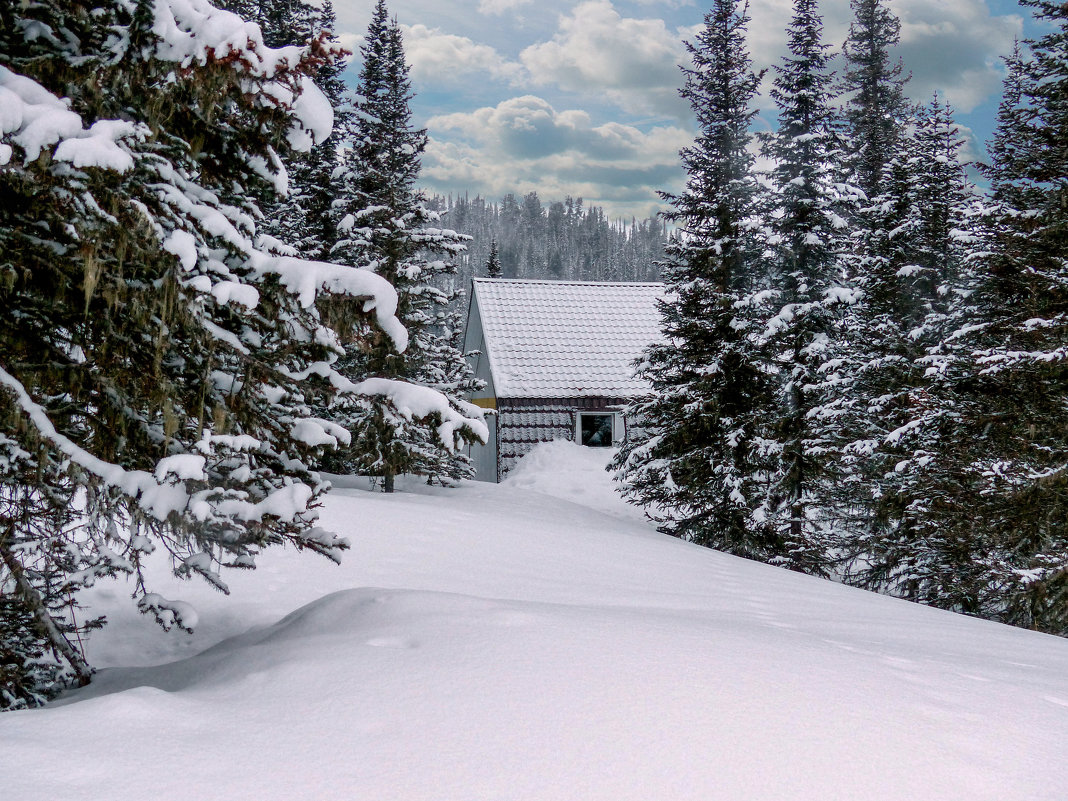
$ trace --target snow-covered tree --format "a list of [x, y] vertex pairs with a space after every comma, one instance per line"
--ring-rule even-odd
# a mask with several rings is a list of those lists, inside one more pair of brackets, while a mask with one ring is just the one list
[[900, 59], [895, 59], [891, 53], [900, 41], [900, 22], [883, 0], [850, 0], [853, 18], [842, 53], [844, 64], [839, 92], [845, 98], [844, 117], [847, 126], [844, 157], [852, 182], [870, 198], [878, 194], [886, 162], [895, 151], [896, 140], [909, 115], [909, 105], [904, 95], [904, 86], [907, 81]]
[[694, 61], [681, 94], [690, 101], [700, 128], [694, 145], [680, 152], [688, 177], [684, 193], [664, 196], [675, 208], [664, 215], [678, 227], [661, 270], [668, 288], [660, 307], [664, 340], [647, 348], [636, 371], [651, 384], [651, 392], [631, 406], [627, 415], [635, 422], [613, 464], [624, 497], [644, 505], [662, 532], [750, 558], [769, 559], [779, 551], [752, 513], [759, 502], [760, 465], [764, 455], [753, 422], [770, 401], [770, 380], [755, 349], [754, 320], [748, 298], [762, 269], [752, 219], [757, 192], [749, 128], [756, 111], [750, 107], [760, 81], [746, 49], [747, 7], [735, 0], [715, 0], [694, 43], [686, 43]]
[[767, 418], [767, 439], [777, 443], [780, 463], [770, 479], [761, 514], [781, 542], [778, 563], [806, 572], [824, 573], [828, 549], [825, 489], [836, 477], [828, 474], [832, 444], [835, 399], [825, 380], [831, 357], [836, 305], [849, 295], [840, 285], [842, 274], [841, 255], [847, 251], [845, 205], [850, 196], [836, 180], [840, 146], [833, 109], [832, 75], [827, 47], [822, 41], [822, 22], [815, 0], [794, 0], [794, 14], [788, 28], [788, 54], [776, 68], [771, 95], [779, 111], [778, 131], [762, 136], [762, 153], [772, 161], [767, 217], [773, 312], [767, 321], [764, 340], [778, 377], [778, 398]]
[[955, 311], [938, 373], [951, 395], [953, 409], [943, 425], [946, 448], [929, 482], [932, 502], [928, 512], [933, 549], [942, 566], [926, 585], [922, 599], [936, 604], [1062, 634], [1068, 632], [1068, 430], [1064, 424], [1068, 389], [1068, 177], [1068, 105], [1068, 9], [1061, 3], [1024, 0], [1050, 32], [1030, 43], [1030, 55], [1013, 57], [988, 169], [993, 197], [982, 218], [981, 237], [968, 260], [968, 294]]
[[[525, 216], [513, 193], [500, 203], [492, 203], [483, 198], [433, 196], [428, 205], [441, 213], [447, 226], [472, 238], [457, 264], [458, 284], [465, 287], [474, 275], [484, 275], [495, 244], [502, 277], [556, 280], [659, 281], [659, 265], [664, 259], [664, 246], [667, 240], [666, 221], [655, 217], [628, 221], [609, 219], [603, 208], [583, 205], [582, 200], [569, 197], [545, 204], [528, 193], [524, 203], [529, 211]], [[532, 213], [541, 206], [544, 213]]]
[[916, 598], [933, 567], [930, 553], [923, 552], [931, 536], [925, 529], [931, 499], [928, 487], [933, 463], [949, 444], [940, 437], [944, 416], [953, 413], [953, 401], [927, 373], [931, 365], [941, 361], [950, 305], [960, 299], [969, 210], [975, 199], [959, 155], [964, 144], [948, 106], [936, 100], [917, 113], [912, 125], [898, 137], [894, 153], [887, 159], [879, 185], [883, 188], [859, 214], [870, 223], [856, 241], [858, 256], [852, 263], [858, 299], [847, 312], [840, 341], [844, 355], [835, 372], [843, 399], [838, 420], [845, 480], [839, 483], [836, 502], [843, 527], [853, 535], [845, 548], [855, 557], [852, 579], [864, 586]]
[[40, 0], [31, 4], [0, 4], [0, 313], [0, 540], [5, 700], [27, 698], [18, 678], [8, 683], [8, 665], [21, 675], [47, 651], [83, 684], [91, 673], [72, 636], [77, 589], [106, 576], [133, 573], [139, 608], [165, 627], [192, 628], [197, 614], [187, 604], [152, 593], [141, 570], [143, 556], [161, 548], [171, 556], [178, 576], [200, 576], [225, 593], [222, 567], [252, 568], [262, 548], [285, 542], [337, 560], [347, 542], [315, 526], [317, 501], [326, 487], [308, 466], [324, 449], [348, 441], [348, 431], [312, 413], [331, 393], [389, 397], [397, 414], [436, 416], [443, 429], [483, 424], [463, 418], [436, 392], [387, 381], [353, 382], [334, 369], [343, 343], [327, 321], [339, 316], [356, 321], [348, 330], [365, 341], [372, 333], [402, 351], [408, 336], [396, 318], [397, 295], [386, 279], [365, 270], [277, 255], [257, 227], [262, 215], [252, 198], [286, 187], [280, 159], [291, 150], [307, 150], [330, 134], [332, 109], [309, 75], [337, 55], [318, 38], [301, 47], [269, 48], [258, 27], [203, 0]]
[[[259, 202], [265, 216], [260, 229], [292, 248], [294, 255], [321, 260], [329, 259], [332, 246], [338, 237], [332, 207], [338, 188], [334, 176], [339, 146], [349, 129], [350, 106], [344, 102], [343, 58], [332, 58], [317, 65], [312, 77], [333, 108], [335, 120], [330, 136], [305, 152], [290, 153], [282, 159], [288, 178], [289, 191], [286, 196], [268, 195]], [[265, 44], [271, 47], [302, 45], [321, 36], [336, 50], [340, 49], [336, 37], [336, 17], [331, 0], [319, 3], [308, 0], [229, 0], [221, 5], [260, 25]]]
[[[427, 139], [426, 132], [412, 126], [410, 104], [413, 95], [399, 25], [389, 18], [384, 0], [378, 1], [361, 50], [363, 63], [357, 88], [350, 149], [346, 152], [339, 197], [334, 204], [340, 237], [333, 249], [333, 258], [368, 270], [387, 279], [397, 288], [399, 299], [397, 314], [410, 333], [409, 347], [402, 352], [390, 338], [382, 337], [348, 348], [343, 369], [387, 379], [402, 379], [447, 393], [453, 407], [468, 413], [472, 408], [460, 398], [473, 377], [451, 340], [451, 327], [444, 318], [457, 293], [450, 280], [455, 271], [454, 258], [465, 249], [465, 237], [437, 226], [440, 214], [429, 209], [415, 185]], [[330, 416], [353, 433], [352, 443], [329, 465], [334, 469], [381, 476], [385, 492], [393, 491], [394, 476], [410, 473], [433, 476], [454, 474], [449, 462], [460, 464], [460, 446], [477, 438], [471, 427], [449, 428], [449, 437], [439, 437], [440, 421], [397, 416], [390, 404], [373, 400], [334, 406]]]
[[502, 270], [496, 240], [491, 241], [490, 253], [486, 263], [486, 273], [489, 278], [500, 278], [502, 275]]

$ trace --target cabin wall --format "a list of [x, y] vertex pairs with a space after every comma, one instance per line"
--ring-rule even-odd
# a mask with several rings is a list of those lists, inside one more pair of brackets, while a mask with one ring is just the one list
[[468, 453], [475, 471], [474, 479], [493, 483], [499, 481], [498, 474], [498, 417], [494, 414], [487, 414], [485, 418], [489, 433], [486, 445], [472, 444], [469, 448]]
[[[498, 455], [498, 481], [503, 480], [514, 467], [520, 458], [540, 443], [558, 440], [576, 441], [579, 415], [583, 412], [618, 412], [625, 401], [619, 398], [595, 397], [568, 398], [498, 399], [498, 427], [497, 431]], [[618, 442], [622, 437], [622, 424], [617, 422], [613, 439]], [[477, 476], [484, 480], [493, 480], [488, 477]]]
[[476, 352], [468, 358], [476, 378], [485, 382], [485, 387], [470, 398], [470, 402], [486, 410], [486, 422], [489, 429], [489, 436], [486, 445], [473, 444], [467, 449], [475, 470], [475, 480], [494, 482], [499, 481], [499, 449], [498, 420], [495, 412], [497, 404], [489, 354], [485, 340], [477, 299], [472, 292], [464, 340], [464, 353]]
[[496, 393], [490, 363], [490, 355], [487, 348], [477, 299], [472, 299], [469, 309], [464, 339], [464, 353], [475, 353], [467, 358], [476, 378], [482, 380], [486, 386], [482, 391], [475, 393], [470, 400], [478, 406], [491, 409], [496, 407]]

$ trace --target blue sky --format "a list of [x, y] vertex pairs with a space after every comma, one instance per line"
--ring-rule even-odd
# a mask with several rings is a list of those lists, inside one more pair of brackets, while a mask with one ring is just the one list
[[[505, 193], [537, 191], [544, 201], [569, 194], [606, 207], [612, 216], [644, 216], [661, 207], [656, 190], [678, 190], [683, 180], [677, 153], [693, 137], [693, 122], [687, 106], [678, 96], [684, 38], [692, 38], [708, 6], [695, 0], [394, 0], [388, 5], [403, 27], [416, 97], [413, 106], [416, 124], [429, 128], [431, 141], [423, 162], [423, 184], [431, 191], [478, 194], [495, 200]], [[889, 4], [902, 21], [900, 54], [913, 77], [907, 90], [915, 100], [928, 100], [936, 91], [956, 107], [963, 131], [972, 134], [971, 154], [976, 157], [990, 131], [1001, 89], [1001, 56], [1010, 51], [1015, 38], [1035, 33], [1027, 11], [1012, 0], [891, 0]], [[775, 62], [782, 53], [792, 0], [751, 0], [750, 48], [758, 68]], [[334, 0], [342, 39], [354, 51], [369, 20], [374, 0]], [[849, 0], [822, 0], [828, 43], [840, 48], [849, 24]], [[765, 99], [759, 124], [767, 128], [774, 122]]]

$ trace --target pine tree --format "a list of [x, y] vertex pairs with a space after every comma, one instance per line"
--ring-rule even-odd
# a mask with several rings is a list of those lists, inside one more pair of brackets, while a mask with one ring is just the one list
[[909, 76], [902, 77], [903, 69], [900, 59], [894, 60], [890, 53], [900, 40], [900, 22], [881, 0], [851, 0], [853, 19], [843, 50], [845, 64], [839, 93], [846, 98], [844, 116], [847, 127], [845, 162], [853, 183], [871, 199], [879, 194], [886, 161], [895, 151], [896, 142], [902, 126], [909, 116], [909, 108], [903, 90]]
[[[313, 76], [334, 110], [334, 127], [329, 137], [306, 153], [299, 153], [285, 162], [290, 183], [288, 197], [280, 198], [267, 212], [266, 230], [296, 250], [297, 254], [305, 258], [329, 261], [333, 245], [339, 237], [333, 207], [339, 188], [335, 175], [338, 165], [338, 152], [350, 130], [351, 108], [343, 99], [347, 90], [343, 79], [344, 63], [340, 58], [322, 63]], [[300, 35], [309, 38], [328, 33], [330, 44], [337, 46], [335, 13], [331, 1], [327, 0], [319, 7], [301, 2], [294, 29], [297, 35], [291, 43], [302, 43]]]
[[629, 407], [628, 417], [636, 422], [613, 463], [623, 496], [646, 507], [662, 532], [750, 558], [767, 559], [777, 555], [777, 545], [754, 517], [762, 451], [754, 430], [753, 417], [768, 405], [769, 382], [754, 351], [753, 320], [746, 303], [760, 269], [752, 222], [757, 189], [749, 147], [751, 122], [756, 112], [749, 107], [760, 82], [746, 50], [747, 7], [733, 0], [716, 0], [695, 42], [686, 44], [694, 60], [681, 95], [690, 101], [700, 128], [695, 145], [680, 152], [688, 178], [682, 195], [663, 195], [675, 208], [665, 216], [679, 227], [668, 248], [669, 260], [662, 268], [668, 291], [661, 307], [664, 341], [647, 348], [636, 373], [650, 382], [652, 392]]
[[969, 291], [955, 311], [939, 372], [954, 407], [943, 424], [947, 450], [930, 479], [932, 503], [927, 515], [940, 570], [927, 583], [925, 599], [939, 605], [1060, 634], [1068, 633], [1068, 434], [1064, 412], [1068, 388], [1068, 154], [1064, 147], [1068, 134], [1068, 8], [1059, 3], [1024, 0], [1053, 31], [1030, 43], [1030, 58], [1013, 57], [987, 171], [994, 195], [982, 218], [980, 237], [968, 260]]
[[500, 278], [502, 274], [502, 269], [498, 253], [496, 240], [494, 239], [491, 243], [490, 253], [486, 265], [486, 273], [489, 278]]
[[[327, 317], [349, 319], [358, 338], [378, 335], [403, 348], [407, 335], [393, 314], [398, 297], [387, 281], [364, 270], [274, 255], [258, 247], [256, 199], [278, 183], [280, 159], [293, 149], [308, 149], [330, 132], [326, 101], [309, 77], [322, 62], [338, 57], [319, 38], [301, 49], [271, 50], [257, 28], [201, 0], [143, 2], [44, 0], [0, 8], [0, 318], [0, 598], [4, 704], [34, 702], [50, 689], [38, 684], [67, 677], [84, 684], [92, 673], [77, 644], [76, 595], [80, 588], [117, 573], [133, 574], [139, 608], [166, 627], [192, 628], [197, 616], [189, 605], [152, 593], [141, 567], [144, 556], [159, 548], [171, 555], [179, 577], [199, 576], [225, 593], [222, 567], [252, 568], [261, 549], [284, 542], [337, 559], [347, 542], [314, 526], [324, 484], [307, 465], [349, 434], [313, 413], [334, 391], [405, 398], [401, 385], [377, 382], [354, 385], [333, 368], [343, 349]], [[440, 397], [429, 392], [415, 406], [396, 404], [397, 414], [436, 414], [448, 426], [468, 425]], [[55, 671], [41, 667], [42, 653], [58, 664]]]
[[[329, 137], [306, 152], [293, 153], [282, 159], [288, 179], [286, 195], [269, 194], [260, 203], [264, 216], [259, 232], [278, 240], [282, 251], [317, 260], [329, 260], [331, 248], [338, 237], [332, 205], [339, 188], [334, 176], [338, 164], [337, 153], [349, 130], [351, 109], [344, 99], [346, 90], [342, 75], [345, 62], [338, 58], [322, 61], [312, 76], [334, 109], [334, 125]], [[260, 25], [265, 43], [273, 47], [301, 45], [324, 35], [331, 46], [340, 50], [336, 37], [336, 17], [331, 0], [319, 4], [302, 0], [231, 0], [221, 5]]]
[[915, 599], [922, 596], [938, 563], [927, 547], [935, 533], [927, 530], [930, 470], [948, 444], [940, 436], [944, 416], [951, 413], [953, 402], [927, 373], [932, 365], [940, 362], [950, 308], [961, 287], [965, 245], [962, 235], [975, 195], [966, 178], [960, 154], [963, 144], [949, 107], [935, 100], [916, 115], [912, 126], [898, 137], [896, 151], [883, 167], [882, 192], [863, 213], [871, 223], [858, 243], [861, 255], [854, 265], [859, 298], [846, 315], [844, 339], [847, 351], [837, 372], [846, 401], [839, 425], [848, 443], [843, 447], [846, 472], [853, 480], [841, 483], [839, 507], [849, 515], [850, 542], [845, 546], [856, 559], [853, 580], [865, 587], [884, 590]]
[[[345, 263], [368, 268], [395, 285], [399, 296], [397, 314], [410, 333], [409, 347], [403, 354], [387, 336], [349, 349], [343, 369], [386, 379], [402, 379], [445, 392], [455, 408], [469, 409], [459, 397], [472, 380], [470, 370], [450, 340], [452, 328], [445, 317], [458, 294], [449, 281], [455, 273], [455, 257], [464, 251], [466, 238], [436, 226], [441, 215], [429, 209], [415, 185], [427, 139], [426, 131], [412, 127], [410, 104], [413, 96], [398, 23], [390, 19], [384, 1], [378, 0], [361, 52], [363, 59], [352, 131], [352, 147], [346, 155], [339, 198], [333, 204], [341, 237], [333, 248], [333, 257]], [[432, 476], [453, 475], [462, 463], [459, 447], [477, 437], [466, 425], [452, 430], [444, 443], [437, 432], [441, 420], [420, 421], [397, 415], [385, 399], [339, 406], [331, 410], [332, 417], [353, 433], [352, 444], [328, 465], [337, 471], [360, 472], [382, 477], [384, 491], [393, 492], [395, 476], [409, 473]]]
[[847, 249], [845, 234], [846, 201], [835, 177], [840, 149], [832, 107], [832, 75], [815, 0], [795, 0], [793, 17], [788, 29], [788, 54], [777, 67], [771, 95], [779, 111], [778, 132], [764, 136], [762, 153], [774, 163], [770, 176], [774, 194], [769, 201], [768, 219], [772, 290], [778, 311], [768, 319], [764, 341], [779, 377], [779, 393], [766, 438], [779, 444], [779, 466], [769, 480], [769, 491], [760, 511], [782, 545], [777, 562], [793, 569], [822, 575], [827, 569], [828, 538], [825, 502], [828, 486], [837, 478], [829, 474], [834, 400], [825, 383], [825, 369], [833, 355], [834, 306], [849, 295], [841, 288], [841, 256]]

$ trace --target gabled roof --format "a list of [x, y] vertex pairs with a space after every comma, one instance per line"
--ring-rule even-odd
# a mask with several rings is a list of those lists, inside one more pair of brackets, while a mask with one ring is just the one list
[[605, 283], [475, 278], [473, 282], [472, 303], [477, 303], [496, 396], [509, 398], [598, 396], [629, 397], [647, 391], [647, 384], [633, 377], [633, 362], [648, 344], [661, 338], [659, 313], [655, 301], [664, 294], [664, 285], [652, 283]]

